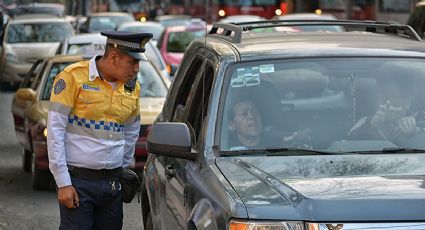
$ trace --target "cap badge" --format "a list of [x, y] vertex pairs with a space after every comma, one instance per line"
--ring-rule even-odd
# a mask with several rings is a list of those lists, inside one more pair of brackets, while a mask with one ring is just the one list
[[115, 47], [113, 48], [115, 48], [119, 47], [118, 46], [115, 42], [113, 46]]

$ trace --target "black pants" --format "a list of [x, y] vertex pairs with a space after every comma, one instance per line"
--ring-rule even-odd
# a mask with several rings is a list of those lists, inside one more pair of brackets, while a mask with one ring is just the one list
[[80, 200], [78, 208], [70, 209], [60, 204], [60, 216], [61, 220], [59, 230], [84, 229], [90, 230], [94, 229], [111, 230], [115, 230], [122, 229], [123, 223], [123, 208], [121, 188], [117, 175], [113, 177], [93, 180], [71, 177], [72, 183], [76, 190]]

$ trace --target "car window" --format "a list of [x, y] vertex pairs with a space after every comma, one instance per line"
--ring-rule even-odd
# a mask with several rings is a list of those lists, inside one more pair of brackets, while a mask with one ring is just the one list
[[164, 27], [160, 26], [139, 26], [135, 25], [133, 26], [127, 26], [120, 29], [120, 31], [137, 32], [152, 33], [153, 35], [153, 40], [158, 40], [164, 30]]
[[214, 69], [211, 63], [207, 62], [205, 66], [201, 69], [205, 70], [198, 76], [198, 81], [196, 82], [196, 86], [191, 89], [194, 91], [189, 93], [190, 97], [190, 103], [187, 120], [188, 126], [192, 127], [193, 131], [192, 144], [194, 148], [199, 147], [199, 140], [205, 117], [206, 117], [213, 80], [214, 74]]
[[159, 73], [156, 70], [149, 61], [141, 61], [140, 64], [140, 69], [137, 75], [138, 80], [141, 85], [140, 93], [140, 97], [165, 97], [167, 94], [168, 89], [167, 88]]
[[181, 86], [178, 90], [176, 94], [175, 100], [171, 116], [173, 121], [182, 121], [183, 112], [185, 109], [185, 107], [193, 87], [195, 86], [194, 83], [195, 79], [198, 74], [202, 69], [202, 59], [199, 57], [197, 55], [191, 63], [180, 85]]
[[66, 54], [71, 55], [81, 55], [93, 57], [92, 56], [103, 54], [106, 46], [105, 44], [82, 43], [78, 43], [80, 44], [69, 44], [66, 51]]
[[152, 44], [153, 43], [149, 43], [145, 46], [146, 50], [145, 54], [160, 70], [165, 69], [165, 67], [163, 61], [162, 62], [160, 54]]
[[411, 59], [407, 60], [384, 58], [350, 58], [348, 59], [322, 59], [254, 62], [234, 65], [228, 72], [228, 85], [225, 96], [223, 119], [221, 124], [220, 141], [221, 148], [225, 150], [243, 149], [284, 148], [303, 148], [336, 152], [343, 151], [377, 151], [386, 148], [425, 148], [425, 104], [424, 100], [425, 74], [424, 60]]
[[39, 42], [59, 42], [64, 40], [72, 34], [72, 29], [69, 24], [65, 23], [55, 23], [51, 22], [49, 23], [30, 23], [10, 24], [7, 30], [6, 41], [9, 43], [16, 43]]
[[99, 32], [105, 30], [114, 30], [120, 25], [125, 22], [134, 21], [134, 19], [128, 16], [105, 16], [103, 17], [99, 16], [95, 16], [97, 17], [92, 17], [90, 18], [89, 27], [89, 32], [93, 33], [94, 32]]
[[45, 81], [44, 86], [42, 93], [42, 100], [50, 100], [51, 91], [52, 91], [53, 82], [55, 78], [64, 68], [73, 63], [74, 62], [68, 62], [64, 63], [54, 63], [51, 67], [47, 77]]
[[206, 31], [200, 30], [202, 31], [197, 31], [177, 32], [170, 32], [169, 35], [167, 43], [167, 52], [170, 52], [183, 53], [191, 41], [192, 41], [196, 38], [204, 36], [205, 32]]
[[164, 20], [159, 20], [158, 22], [164, 26], [165, 27], [175, 26], [182, 25], [186, 25], [190, 24], [191, 20], [192, 19], [166, 19]]
[[19, 87], [20, 88], [30, 88], [35, 79], [35, 78], [40, 72], [41, 69], [44, 64], [44, 61], [42, 60], [37, 60], [32, 66], [30, 70], [26, 75], [24, 79], [21, 83]]

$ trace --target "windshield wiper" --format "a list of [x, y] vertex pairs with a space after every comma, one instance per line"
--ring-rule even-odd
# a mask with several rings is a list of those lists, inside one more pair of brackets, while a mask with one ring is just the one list
[[310, 149], [294, 148], [267, 148], [263, 149], [255, 149], [239, 150], [235, 150], [223, 151], [221, 152], [227, 156], [252, 155], [256, 155], [256, 154], [268, 156], [283, 156], [304, 155], [337, 155], [344, 154], [344, 152], [335, 152], [319, 150]]
[[425, 149], [407, 148], [403, 148], [391, 147], [389, 148], [384, 148], [380, 150], [371, 150], [355, 151], [351, 151], [346, 153], [351, 153], [368, 154], [387, 153], [425, 153]]

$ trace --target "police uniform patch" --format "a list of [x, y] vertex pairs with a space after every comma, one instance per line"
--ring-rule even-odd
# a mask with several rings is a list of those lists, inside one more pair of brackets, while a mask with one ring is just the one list
[[66, 83], [63, 79], [59, 79], [56, 83], [54, 87], [54, 94], [58, 94], [62, 92], [62, 91], [66, 89]]
[[100, 91], [100, 87], [96, 85], [89, 83], [84, 83], [82, 87], [84, 89], [82, 90], [87, 90]]

